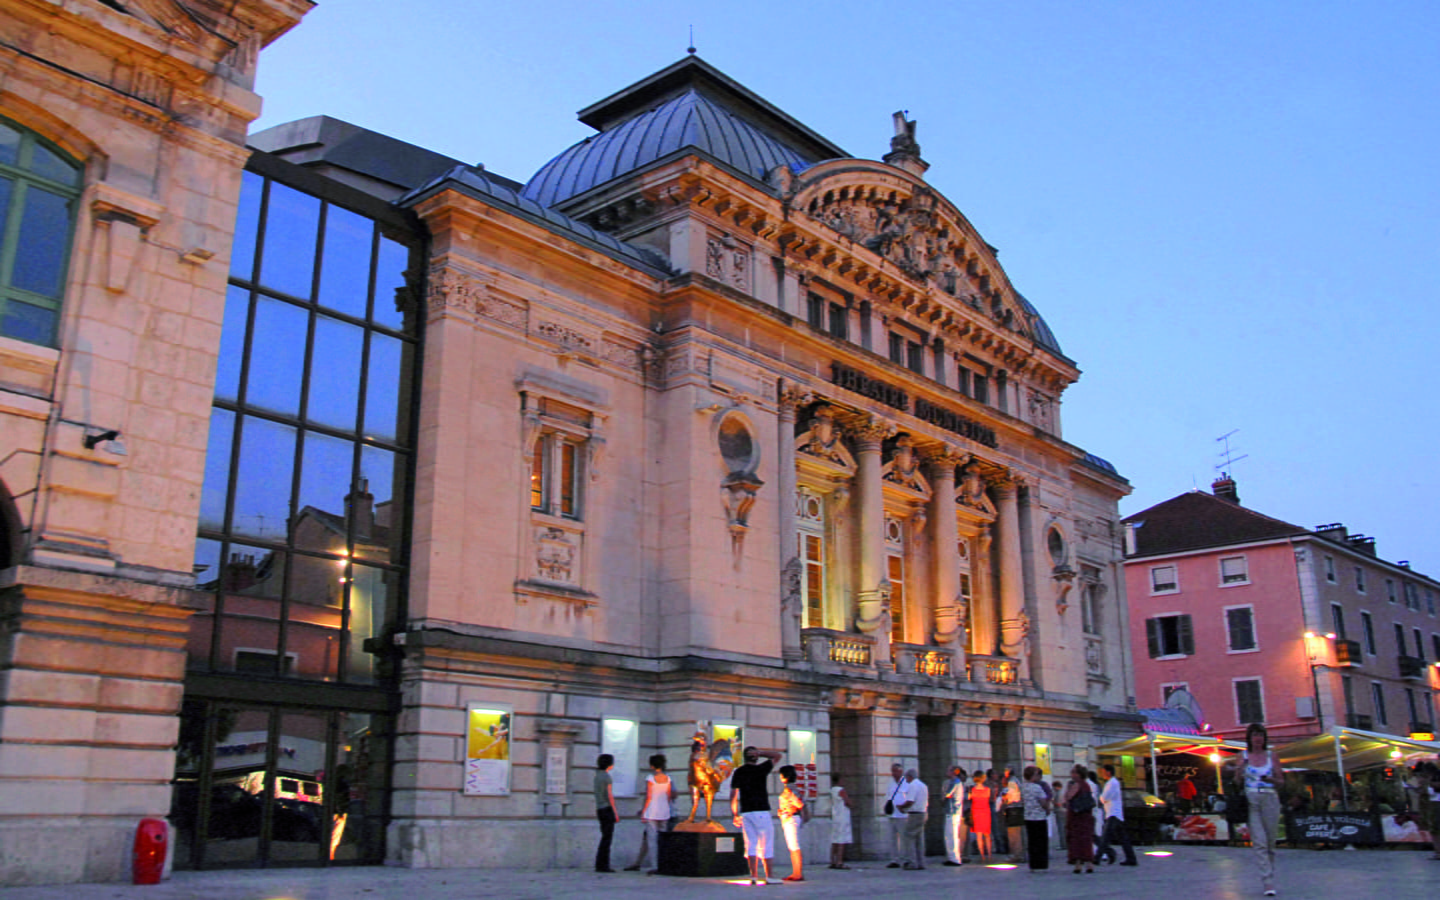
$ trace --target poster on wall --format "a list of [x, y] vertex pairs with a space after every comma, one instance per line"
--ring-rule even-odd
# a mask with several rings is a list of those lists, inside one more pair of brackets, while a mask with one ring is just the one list
[[818, 784], [816, 758], [816, 736], [814, 730], [791, 728], [788, 733], [788, 744], [786, 757], [781, 761], [795, 766], [797, 777], [795, 790], [803, 799], [812, 800], [818, 796]]
[[632, 797], [637, 795], [638, 758], [639, 746], [638, 723], [634, 720], [615, 718], [602, 718], [601, 752], [611, 754], [615, 761], [611, 774], [613, 794], [617, 797]]
[[1035, 757], [1035, 764], [1047, 778], [1052, 774], [1051, 769], [1052, 764], [1051, 749], [1048, 744], [1038, 743], [1034, 745]]
[[512, 718], [512, 708], [494, 704], [488, 705], [472, 704], [467, 707], [467, 742], [463, 791], [466, 795], [508, 795], [510, 791], [510, 742]]
[[[734, 769], [743, 764], [744, 732], [744, 725], [736, 722], [714, 722], [710, 729], [710, 748], [716, 748], [718, 743], [723, 740], [727, 742], [720, 755], [713, 760], [718, 769], [722, 761], [730, 763]], [[731, 779], [727, 777], [717, 790], [716, 797], [728, 800], [730, 793]]]

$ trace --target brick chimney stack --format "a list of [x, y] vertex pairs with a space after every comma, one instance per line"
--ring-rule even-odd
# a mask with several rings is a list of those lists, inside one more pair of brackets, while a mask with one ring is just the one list
[[1212, 493], [1218, 498], [1235, 504], [1240, 505], [1236, 483], [1228, 474], [1224, 474], [1212, 483]]

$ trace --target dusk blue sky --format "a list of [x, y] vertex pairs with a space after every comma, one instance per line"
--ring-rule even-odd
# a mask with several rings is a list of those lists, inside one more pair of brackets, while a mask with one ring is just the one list
[[313, 114], [331, 115], [524, 181], [553, 156], [592, 132], [573, 113], [684, 56], [692, 24], [700, 56], [852, 154], [877, 159], [888, 150], [892, 113], [903, 108], [916, 120], [930, 183], [955, 203], [993, 246], [1015, 286], [1040, 310], [1084, 375], [1063, 397], [1065, 438], [1112, 461], [1135, 487], [1121, 508], [1126, 515], [1211, 481], [1228, 431], [1242, 500], [1251, 509], [1306, 527], [1336, 521], [1376, 538], [1380, 556], [1440, 577], [1436, 375], [1440, 343], [1440, 2], [1016, 2], [876, 3], [527, 2], [327, 0], [261, 55], [258, 85], [266, 109], [257, 129]]

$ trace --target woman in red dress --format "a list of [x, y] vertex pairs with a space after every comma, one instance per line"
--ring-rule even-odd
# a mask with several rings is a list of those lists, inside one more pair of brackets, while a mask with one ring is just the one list
[[1094, 845], [1095, 823], [1094, 811], [1096, 799], [1088, 784], [1086, 771], [1083, 766], [1077, 765], [1072, 768], [1070, 781], [1063, 796], [1063, 801], [1066, 811], [1066, 838], [1068, 861], [1073, 867], [1073, 874], [1080, 874], [1083, 864], [1085, 873], [1094, 873]]
[[986, 773], [978, 768], [973, 775], [975, 783], [970, 792], [970, 806], [972, 817], [971, 832], [976, 838], [977, 847], [982, 863], [988, 863], [992, 850], [992, 789], [986, 785]]

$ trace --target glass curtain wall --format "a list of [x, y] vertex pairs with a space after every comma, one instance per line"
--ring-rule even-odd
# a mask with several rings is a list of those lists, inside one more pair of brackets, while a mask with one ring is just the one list
[[[403, 617], [419, 321], [410, 273], [418, 270], [422, 247], [407, 219], [385, 203], [258, 153], [244, 174], [218, 362], [194, 568], [201, 608], [192, 619], [184, 728], [192, 744], [183, 749], [175, 799], [187, 793], [196, 808], [182, 816], [178, 864], [200, 866], [313, 863], [380, 858], [384, 791], [373, 772], [394, 689], [385, 636]], [[355, 753], [363, 753], [365, 774], [357, 780]]]

